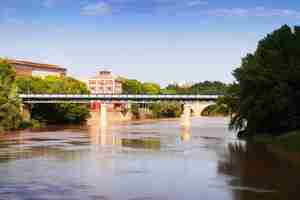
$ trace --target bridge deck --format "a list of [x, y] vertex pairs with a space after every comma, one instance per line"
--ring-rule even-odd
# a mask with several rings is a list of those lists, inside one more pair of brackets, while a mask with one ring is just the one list
[[89, 95], [69, 94], [20, 94], [19, 96], [23, 102], [28, 103], [46, 103], [69, 102], [75, 103], [79, 102], [102, 101], [106, 101], [108, 102], [113, 101], [132, 102], [130, 101], [137, 102], [144, 102], [167, 101], [209, 101], [216, 100], [221, 95], [137, 95], [115, 94], [93, 94]]

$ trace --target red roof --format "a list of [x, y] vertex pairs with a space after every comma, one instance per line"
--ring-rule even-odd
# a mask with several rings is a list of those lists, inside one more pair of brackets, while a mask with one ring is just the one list
[[68, 69], [59, 66], [57, 65], [49, 64], [39, 63], [27, 61], [20, 60], [8, 59], [8, 62], [13, 65], [19, 65], [31, 67], [35, 68], [46, 69], [53, 69], [62, 71], [66, 71]]

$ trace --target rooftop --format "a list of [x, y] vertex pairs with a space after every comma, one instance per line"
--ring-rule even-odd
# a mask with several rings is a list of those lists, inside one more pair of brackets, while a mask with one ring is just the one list
[[53, 69], [58, 70], [65, 71], [68, 69], [58, 66], [59, 65], [47, 64], [34, 62], [21, 60], [9, 59], [8, 58], [8, 62], [13, 65], [21, 65], [25, 66], [38, 68], [43, 69]]
[[104, 78], [104, 79], [108, 78], [110, 79], [114, 79], [116, 78], [113, 74], [111, 70], [99, 70], [96, 75], [96, 76], [91, 77], [90, 79], [100, 79]]

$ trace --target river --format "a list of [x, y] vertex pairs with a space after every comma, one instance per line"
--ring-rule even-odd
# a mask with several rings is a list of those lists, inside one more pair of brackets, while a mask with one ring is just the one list
[[234, 133], [227, 131], [228, 118], [194, 118], [190, 130], [181, 129], [177, 120], [159, 121], [144, 123], [131, 123], [115, 125], [103, 131], [98, 126], [67, 128], [53, 128], [37, 132], [27, 131], [0, 137], [0, 200], [62, 200], [90, 200], [188, 200], [211, 199], [215, 200], [296, 199], [300, 196], [300, 171], [299, 165], [286, 160], [271, 152], [263, 145], [242, 142], [237, 140]]

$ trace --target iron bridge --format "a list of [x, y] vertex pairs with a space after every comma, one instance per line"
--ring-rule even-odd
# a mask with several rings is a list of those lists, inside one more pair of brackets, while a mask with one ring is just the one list
[[146, 103], [166, 101], [188, 102], [203, 101], [214, 101], [218, 99], [222, 95], [146, 95], [140, 94], [136, 95], [128, 94], [20, 94], [19, 96], [23, 103], [28, 103], [32, 104], [39, 103], [89, 103], [93, 101], [110, 102], [121, 102], [142, 103]]

